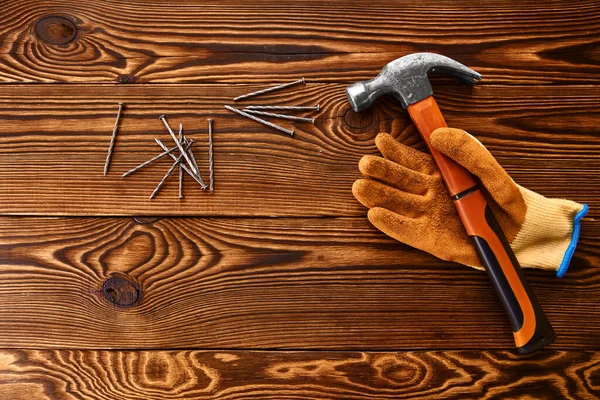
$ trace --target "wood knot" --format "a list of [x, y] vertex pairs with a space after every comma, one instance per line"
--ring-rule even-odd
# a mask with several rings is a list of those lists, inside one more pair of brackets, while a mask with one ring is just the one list
[[343, 116], [344, 122], [350, 131], [357, 133], [364, 133], [368, 132], [372, 129], [375, 119], [373, 109], [371, 108], [359, 113], [355, 112], [352, 108], [348, 108], [345, 112]]
[[120, 307], [131, 307], [137, 305], [141, 301], [142, 293], [140, 285], [130, 277], [121, 273], [114, 273], [103, 283], [102, 290], [105, 299], [109, 302]]
[[47, 16], [38, 21], [35, 27], [35, 32], [40, 39], [45, 42], [56, 45], [64, 45], [74, 40], [77, 34], [77, 27], [70, 19], [60, 16]]
[[124, 84], [134, 83], [137, 81], [137, 77], [133, 75], [129, 74], [119, 74], [117, 78], [117, 83]]

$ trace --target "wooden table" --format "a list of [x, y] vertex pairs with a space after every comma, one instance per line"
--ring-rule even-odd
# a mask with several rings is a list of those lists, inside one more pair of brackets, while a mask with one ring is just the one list
[[[551, 398], [594, 398], [600, 396], [600, 212], [600, 145], [598, 104], [600, 100], [600, 3], [572, 1], [456, 1], [440, 2], [320, 0], [288, 2], [261, 0], [201, 2], [192, 1], [4, 0], [0, 10], [0, 399], [248, 399]], [[351, 185], [360, 175], [356, 164], [363, 154], [377, 154], [373, 138], [386, 130], [406, 144], [424, 149], [408, 116], [393, 99], [383, 99], [361, 115], [351, 111], [343, 90], [348, 84], [375, 76], [384, 64], [407, 53], [438, 51], [482, 73], [484, 81], [472, 89], [442, 77], [431, 77], [436, 96], [449, 125], [463, 128], [478, 136], [517, 182], [547, 196], [568, 198], [591, 206], [583, 222], [581, 241], [566, 278], [558, 280], [553, 273], [527, 270], [526, 275], [559, 336], [555, 343], [537, 354], [519, 357], [513, 349], [509, 323], [484, 273], [444, 261], [391, 240], [368, 223], [365, 210], [351, 195]], [[165, 159], [123, 180], [121, 173], [159, 152], [153, 138], [170, 139], [158, 117], [162, 114], [194, 140], [201, 170], [207, 175], [207, 117], [215, 120], [215, 192], [207, 194], [186, 176], [184, 200], [177, 199], [177, 179], [172, 179], [153, 201], [147, 198], [171, 163]], [[315, 125], [294, 122], [295, 137], [287, 137], [223, 109], [236, 95], [305, 76], [308, 84], [255, 99], [260, 104], [322, 105]], [[126, 104], [108, 177], [101, 173], [119, 101]]]

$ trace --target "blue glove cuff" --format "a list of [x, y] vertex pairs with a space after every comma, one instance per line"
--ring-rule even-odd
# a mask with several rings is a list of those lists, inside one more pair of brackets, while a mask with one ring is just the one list
[[588, 205], [583, 204], [583, 208], [575, 215], [573, 222], [573, 232], [571, 240], [560, 266], [556, 274], [557, 277], [560, 278], [564, 277], [569, 267], [571, 260], [576, 248], [579, 239], [580, 233], [581, 220], [587, 213], [589, 209]]

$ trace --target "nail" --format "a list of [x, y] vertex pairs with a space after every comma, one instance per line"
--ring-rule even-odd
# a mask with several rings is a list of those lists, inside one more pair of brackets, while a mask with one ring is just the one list
[[199, 174], [199, 171], [194, 168], [194, 166], [187, 153], [179, 142], [175, 134], [170, 127], [164, 115], [161, 115], [159, 118], [164, 124], [169, 132], [172, 138], [178, 146], [181, 153], [187, 162], [194, 172], [194, 173]]
[[118, 124], [119, 122], [122, 110], [124, 108], [125, 104], [119, 101], [118, 105], [119, 107], [110, 142], [106, 159], [104, 167], [104, 175], [107, 175], [109, 164], [111, 160], [112, 154], [117, 133]]
[[187, 152], [191, 159], [193, 163], [195, 168], [198, 172], [198, 176], [202, 179], [203, 182], [202, 176], [199, 169], [197, 162], [197, 161], [193, 152], [193, 149], [190, 147]]
[[[183, 163], [181, 163], [181, 165], [185, 172], [189, 174], [196, 182], [198, 182], [203, 190], [207, 188], [207, 186], [204, 182], [201, 177], [200, 177], [194, 173]], [[167, 150], [167, 148], [160, 140], [155, 138], [155, 140], [160, 147], [164, 150]], [[176, 157], [172, 154], [168, 154], [170, 155], [172, 159], [176, 160]], [[193, 143], [193, 140], [190, 139], [188, 143], [189, 144]]]
[[[182, 155], [180, 155], [175, 161], [174, 163], [167, 172], [161, 180], [150, 196], [150, 199], [154, 198], [155, 196], [163, 185], [173, 172], [178, 165], [181, 165]], [[188, 146], [188, 147], [191, 146], [191, 142]]]
[[237, 113], [245, 117], [267, 126], [271, 127], [278, 130], [286, 133], [290, 135], [291, 136], [293, 136], [294, 132], [294, 130], [290, 130], [279, 126], [267, 121], [250, 114], [247, 113], [241, 110], [225, 105], [225, 108], [229, 110], [230, 111]]
[[301, 84], [305, 84], [305, 80], [306, 79], [302, 78], [299, 80], [279, 85], [261, 90], [243, 95], [237, 97], [232, 100], [236, 101], [250, 97], [274, 91], [283, 89], [294, 85]]
[[162, 153], [145, 162], [126, 172], [121, 177], [125, 177], [133, 173], [159, 159], [171, 153], [177, 149], [179, 147], [175, 146], [170, 149], [168, 149]]
[[193, 152], [192, 148], [190, 148], [187, 152], [191, 159], [195, 168], [198, 172], [198, 176], [202, 177], [198, 166], [197, 161]]
[[315, 118], [309, 118], [294, 116], [275, 113], [266, 112], [257, 110], [252, 110], [244, 109], [244, 112], [251, 114], [266, 116], [283, 119], [298, 121], [310, 122], [314, 124], [315, 120]]
[[[178, 198], [182, 199], [184, 197], [183, 194], [183, 168], [181, 167], [181, 163], [179, 163], [179, 181]], [[178, 138], [180, 143], [182, 143], [183, 139], [183, 130], [181, 122], [179, 126]]]
[[213, 146], [212, 129], [213, 121], [212, 119], [208, 119], [208, 123], [209, 145], [209, 177], [210, 179], [209, 184], [209, 188], [210, 192], [213, 192], [214, 187], [213, 183], [214, 179], [213, 180], [214, 175], [213, 162]]
[[320, 111], [320, 105], [318, 104], [315, 106], [267, 106], [253, 105], [244, 107], [245, 110], [275, 110], [298, 111]]

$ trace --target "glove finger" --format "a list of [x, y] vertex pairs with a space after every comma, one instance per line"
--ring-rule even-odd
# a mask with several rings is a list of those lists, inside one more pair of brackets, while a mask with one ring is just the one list
[[463, 130], [450, 128], [438, 128], [431, 135], [431, 142], [432, 146], [458, 163], [477, 176], [497, 204], [511, 215], [515, 216], [521, 214], [525, 208], [524, 200], [516, 184], [488, 150], [475, 138]]
[[379, 133], [375, 139], [376, 146], [385, 158], [412, 170], [426, 174], [431, 174], [438, 170], [437, 169], [431, 156], [427, 154], [400, 143], [387, 133]]
[[431, 230], [424, 221], [397, 214], [385, 208], [376, 207], [369, 210], [368, 215], [369, 221], [378, 229], [387, 235], [409, 246], [431, 253], [434, 251], [433, 247], [434, 241], [429, 240]]
[[368, 219], [374, 226], [387, 235], [401, 242], [410, 246], [429, 253], [443, 260], [457, 262], [481, 270], [483, 269], [478, 258], [477, 254], [465, 235], [463, 239], [441, 234], [432, 228], [432, 223], [422, 219], [416, 219], [397, 214], [383, 208], [376, 207], [369, 210], [368, 215]]
[[426, 208], [426, 199], [422, 196], [402, 191], [374, 180], [366, 179], [359, 179], [353, 183], [352, 191], [356, 199], [362, 204], [368, 208], [381, 207], [393, 212], [409, 216], [416, 216], [421, 215]]
[[423, 195], [427, 192], [432, 176], [418, 172], [386, 159], [375, 156], [367, 155], [362, 157], [359, 163], [359, 169], [366, 177], [371, 178], [391, 186], [411, 193]]

